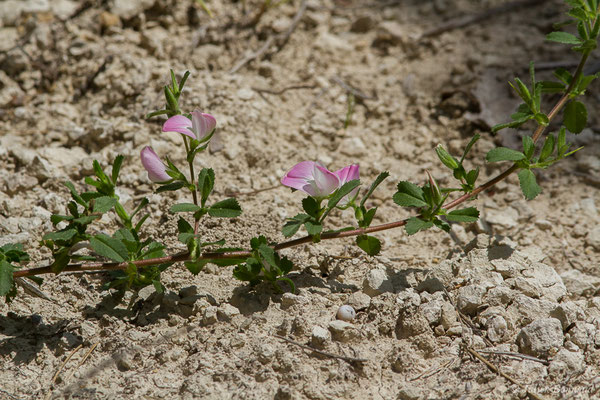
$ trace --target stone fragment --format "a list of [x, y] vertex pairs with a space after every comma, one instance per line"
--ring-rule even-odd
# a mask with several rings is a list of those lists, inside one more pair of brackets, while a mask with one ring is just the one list
[[486, 293], [486, 289], [479, 285], [467, 285], [459, 289], [456, 301], [457, 306], [461, 312], [470, 315], [474, 315], [478, 308], [482, 303], [484, 294]]
[[585, 360], [583, 352], [579, 351], [571, 351], [566, 349], [562, 349], [553, 357], [548, 369], [549, 376], [555, 379], [570, 376], [583, 372], [585, 368]]
[[310, 301], [307, 297], [299, 295], [295, 295], [291, 293], [287, 292], [282, 295], [281, 302], [281, 308], [286, 309], [295, 305], [301, 305], [306, 304]]
[[586, 245], [590, 246], [597, 250], [600, 250], [600, 225], [596, 224], [589, 232], [586, 238]]
[[542, 318], [534, 321], [521, 330], [517, 338], [517, 344], [521, 352], [538, 357], [547, 357], [552, 349], [561, 347], [564, 340], [561, 322], [555, 318]]
[[357, 329], [351, 324], [347, 322], [339, 320], [335, 320], [330, 322], [328, 327], [333, 339], [340, 342], [348, 342], [360, 336]]
[[377, 296], [385, 292], [393, 292], [394, 290], [393, 286], [387, 275], [386, 271], [382, 269], [371, 269], [367, 274], [363, 282], [363, 292], [368, 295], [372, 297]]
[[318, 348], [322, 348], [326, 342], [330, 339], [331, 335], [328, 330], [320, 326], [316, 326], [312, 328], [311, 339], [311, 345]]
[[600, 277], [585, 274], [578, 270], [574, 269], [570, 269], [564, 272], [560, 275], [566, 287], [571, 294], [575, 296], [585, 296], [583, 297], [594, 295], [596, 291], [600, 288]]
[[371, 299], [368, 295], [362, 292], [353, 292], [349, 297], [347, 301], [348, 305], [352, 306], [356, 311], [361, 311], [366, 309], [370, 306]]
[[217, 312], [217, 316], [219, 320], [228, 322], [232, 320], [235, 316], [239, 315], [240, 313], [239, 309], [228, 303], [222, 303], [218, 308]]

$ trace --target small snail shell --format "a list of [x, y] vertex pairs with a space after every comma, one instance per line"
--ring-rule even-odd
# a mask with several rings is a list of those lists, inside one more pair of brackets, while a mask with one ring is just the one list
[[337, 312], [336, 317], [337, 319], [345, 321], [351, 321], [355, 318], [356, 314], [356, 311], [349, 305], [343, 305], [341, 306], [340, 306]]

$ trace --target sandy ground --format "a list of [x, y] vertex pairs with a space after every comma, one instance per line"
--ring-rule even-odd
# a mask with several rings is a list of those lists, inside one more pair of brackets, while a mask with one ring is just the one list
[[[334, 170], [355, 162], [360, 164], [362, 180], [368, 183], [386, 169], [391, 175], [369, 202], [380, 207], [374, 223], [390, 222], [411, 215], [391, 201], [398, 180], [424, 181], [427, 169], [443, 183], [451, 182], [432, 149], [440, 142], [456, 155], [476, 132], [482, 135], [468, 161], [481, 169], [481, 181], [498, 173], [503, 166], [483, 163], [484, 154], [495, 145], [516, 146], [527, 130], [491, 135], [489, 126], [505, 120], [518, 103], [505, 82], [517, 75], [525, 77], [530, 59], [540, 67], [556, 61], [570, 68], [577, 59], [562, 46], [543, 41], [566, 10], [560, 1], [550, 1], [501, 14], [475, 24], [419, 39], [420, 35], [451, 20], [503, 4], [499, 1], [308, 1], [293, 33], [285, 35], [302, 4], [296, 0], [268, 10], [257, 20], [260, 2], [206, 1], [215, 16], [211, 19], [192, 1], [157, 0], [84, 2], [0, 0], [0, 243], [22, 242], [33, 257], [29, 267], [49, 264], [48, 254], [37, 243], [50, 228], [50, 213], [64, 213], [69, 192], [60, 183], [68, 178], [82, 188], [94, 158], [108, 166], [117, 154], [126, 155], [119, 194], [129, 207], [146, 195], [151, 201], [151, 216], [145, 234], [167, 244], [171, 253], [184, 249], [176, 240], [176, 217], [166, 211], [181, 195], [155, 194], [137, 155], [149, 143], [160, 154], [182, 163], [185, 155], [177, 135], [160, 133], [161, 119], [146, 121], [143, 115], [163, 105], [162, 86], [169, 83], [168, 69], [192, 72], [182, 99], [183, 109], [201, 108], [217, 117], [219, 140], [197, 163], [215, 169], [217, 200], [236, 192], [245, 214], [235, 220], [211, 220], [200, 229], [207, 239], [226, 239], [231, 246], [244, 246], [259, 232], [278, 242], [285, 219], [299, 213], [301, 196], [277, 184], [291, 166], [302, 160], [319, 160]], [[432, 230], [409, 237], [400, 229], [382, 232], [383, 251], [378, 257], [367, 257], [348, 239], [301, 246], [282, 252], [296, 263], [290, 277], [299, 289], [296, 293], [276, 294], [268, 284], [252, 289], [232, 278], [232, 268], [210, 267], [195, 277], [179, 264], [163, 273], [164, 295], [146, 287], [131, 303], [131, 292], [121, 301], [101, 287], [110, 278], [105, 274], [47, 276], [41, 288], [53, 302], [22, 293], [11, 304], [0, 303], [0, 399], [78, 398], [337, 399], [455, 399], [526, 398], [528, 390], [544, 398], [588, 399], [600, 394], [600, 269], [599, 186], [598, 85], [593, 83], [586, 98], [590, 128], [572, 140], [586, 148], [553, 168], [537, 173], [544, 192], [533, 202], [525, 201], [513, 176], [472, 203], [482, 211], [481, 223], [453, 227], [453, 235]], [[335, 320], [336, 310], [345, 303], [356, 308], [357, 318], [348, 325]], [[106, 217], [91, 229], [110, 233], [117, 228], [114, 217]], [[342, 226], [353, 220], [348, 211], [331, 216], [330, 228]], [[350, 87], [357, 101], [348, 127], [344, 128]], [[271, 40], [260, 60], [239, 63]], [[473, 350], [499, 368], [495, 373], [479, 360]], [[539, 72], [540, 79], [552, 76], [548, 70]]]

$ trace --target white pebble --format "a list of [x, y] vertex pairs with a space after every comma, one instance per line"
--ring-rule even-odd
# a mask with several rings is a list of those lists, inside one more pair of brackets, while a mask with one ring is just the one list
[[353, 307], [352, 307], [348, 305], [343, 305], [341, 306], [340, 306], [337, 312], [336, 318], [340, 320], [347, 321], [351, 321], [355, 318], [356, 314], [356, 312]]

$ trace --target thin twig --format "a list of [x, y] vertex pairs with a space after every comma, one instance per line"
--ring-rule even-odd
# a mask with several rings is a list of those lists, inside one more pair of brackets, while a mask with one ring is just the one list
[[493, 17], [521, 8], [534, 6], [542, 3], [546, 0], [520, 0], [497, 6], [476, 14], [464, 16], [456, 18], [424, 32], [420, 35], [419, 39], [427, 38], [439, 35], [442, 33], [467, 26], [484, 20]]
[[339, 77], [334, 75], [331, 79], [332, 82], [336, 83], [342, 87], [346, 92], [350, 93], [356, 97], [363, 100], [374, 100], [378, 98], [375, 96], [371, 96], [367, 95], [363, 92], [356, 88], [348, 84]]
[[51, 382], [50, 389], [47, 394], [45, 398], [47, 400], [51, 398], [52, 392], [52, 387], [56, 382], [60, 373], [62, 372], [68, 362], [78, 350], [82, 348], [83, 344], [81, 344], [71, 351], [71, 352], [67, 357], [62, 363], [57, 371], [53, 377]]
[[456, 362], [457, 358], [455, 357], [453, 358], [442, 365], [438, 367], [429, 369], [424, 371], [416, 377], [409, 379], [409, 381], [415, 381], [420, 379], [425, 378], [425, 379], [435, 375], [445, 369], [449, 368]]
[[294, 341], [285, 337], [275, 334], [273, 336], [289, 343], [295, 345], [304, 349], [312, 351], [324, 356], [328, 357], [342, 360], [351, 363], [359, 362], [357, 363], [363, 363], [368, 361], [368, 359], [358, 358], [349, 357], [325, 352], [314, 348]]
[[19, 398], [13, 395], [5, 390], [4, 390], [0, 388], [0, 393], [2, 393], [11, 398], [11, 399], [18, 400], [19, 400]]
[[484, 363], [489, 369], [501, 376], [510, 382], [520, 387], [521, 389], [526, 390], [527, 395], [531, 398], [535, 400], [544, 400], [544, 398], [533, 392], [526, 389], [525, 386], [516, 381], [516, 380], [503, 372], [497, 367], [489, 361], [478, 352], [470, 347], [464, 345], [465, 350], [480, 361]]
[[230, 73], [235, 73], [248, 63], [253, 60], [261, 58], [274, 43], [277, 47], [276, 52], [281, 50], [286, 43], [293, 32], [297, 27], [307, 8], [307, 0], [302, 0], [299, 8], [296, 14], [292, 20], [287, 30], [275, 36], [269, 37], [263, 45], [256, 51], [245, 57], [230, 69]]
[[76, 368], [74, 368], [69, 376], [65, 381], [69, 381], [73, 376], [76, 371], [82, 366], [89, 357], [91, 354], [99, 344], [101, 342], [95, 342], [91, 347], [80, 362]]
[[298, 85], [293, 85], [282, 88], [284, 89], [276, 90], [262, 88], [252, 87], [250, 88], [260, 93], [266, 93], [274, 95], [280, 95], [289, 90], [306, 89], [313, 89], [317, 86], [315, 85], [302, 84]]
[[493, 350], [480, 350], [481, 353], [498, 355], [512, 357], [524, 360], [532, 361], [540, 363], [545, 365], [549, 365], [549, 362], [547, 360], [543, 360], [535, 357], [519, 353], [503, 351]]

